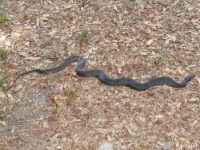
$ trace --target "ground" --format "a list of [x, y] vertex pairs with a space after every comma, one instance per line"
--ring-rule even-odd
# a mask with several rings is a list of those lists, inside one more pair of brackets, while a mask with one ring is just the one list
[[[7, 57], [0, 60], [0, 76], [6, 74], [7, 79], [0, 89], [0, 149], [7, 150], [30, 150], [35, 149], [54, 150], [81, 149], [116, 150], [126, 149], [135, 150], [150, 150], [154, 149], [173, 150], [195, 150], [200, 149], [200, 49], [200, 0], [178, 0], [174, 1], [168, 0], [104, 0], [100, 1], [90, 0], [47, 0], [43, 1], [29, 0], [0, 0], [0, 14], [6, 14], [6, 20], [0, 21], [0, 48], [7, 52]], [[75, 63], [61, 72], [44, 76], [35, 74], [31, 74], [20, 78], [11, 90], [5, 90], [19, 73], [35, 68], [46, 68], [57, 65], [70, 55], [80, 55], [87, 59], [86, 69], [99, 69], [103, 70], [112, 77], [120, 77], [125, 76], [143, 82], [158, 76], [167, 75], [180, 82], [189, 74], [196, 74], [195, 78], [184, 88], [180, 89], [171, 88], [165, 85], [151, 88], [145, 91], [139, 92], [126, 87], [114, 87], [105, 85], [95, 78], [79, 77], [74, 71]]]

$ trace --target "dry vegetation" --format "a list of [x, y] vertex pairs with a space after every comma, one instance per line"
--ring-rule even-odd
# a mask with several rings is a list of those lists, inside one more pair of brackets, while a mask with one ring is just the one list
[[[98, 0], [0, 0], [0, 57], [0, 80], [1, 84], [0, 91], [0, 149], [9, 150], [26, 150], [30, 149], [47, 150], [87, 149], [112, 150], [128, 149], [133, 150], [150, 150], [154, 149], [171, 150], [195, 150], [200, 149], [200, 33], [200, 0]], [[52, 75], [44, 76], [33, 74], [20, 78], [14, 88], [8, 91], [4, 90], [13, 80], [16, 75], [24, 71], [36, 68], [45, 68], [59, 64], [66, 57], [73, 54], [82, 55], [88, 62], [86, 68], [102, 69], [112, 77], [125, 76], [141, 81], [145, 81], [155, 76], [167, 75], [179, 81], [189, 74], [196, 74], [195, 79], [190, 82], [186, 88], [176, 89], [165, 86], [155, 87], [143, 92], [139, 92], [126, 87], [113, 87], [102, 84], [96, 78], [85, 78], [77, 76], [74, 72], [74, 64], [63, 71]]]

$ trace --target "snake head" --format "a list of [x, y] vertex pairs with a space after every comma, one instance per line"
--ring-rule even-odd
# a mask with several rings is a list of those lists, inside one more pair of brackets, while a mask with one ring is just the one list
[[195, 76], [194, 74], [190, 74], [192, 75], [187, 75], [189, 76], [185, 77], [185, 81], [188, 82], [192, 80]]

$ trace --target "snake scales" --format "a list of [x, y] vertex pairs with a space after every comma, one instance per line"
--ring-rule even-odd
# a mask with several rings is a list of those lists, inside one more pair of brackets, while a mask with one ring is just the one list
[[75, 68], [75, 72], [80, 76], [88, 77], [91, 76], [98, 78], [100, 81], [108, 85], [115, 86], [126, 86], [136, 90], [141, 91], [149, 89], [150, 87], [162, 85], [164, 84], [175, 88], [182, 88], [186, 86], [188, 82], [192, 80], [192, 79], [196, 76], [192, 74], [185, 77], [181, 83], [176, 82], [176, 81], [171, 78], [167, 76], [157, 77], [152, 79], [147, 82], [141, 83], [129, 78], [111, 78], [106, 75], [102, 70], [83, 70], [84, 67], [86, 63], [86, 60], [80, 56], [69, 56], [71, 57], [65, 59], [64, 62], [59, 65], [58, 66], [47, 69], [35, 69], [25, 72], [22, 73], [17, 76], [13, 82], [13, 84], [9, 87], [6, 89], [8, 90], [13, 87], [13, 86], [16, 82], [21, 76], [26, 75], [32, 73], [47, 74], [51, 73], [55, 73], [63, 70], [69, 65], [72, 63], [77, 61], [78, 63]]

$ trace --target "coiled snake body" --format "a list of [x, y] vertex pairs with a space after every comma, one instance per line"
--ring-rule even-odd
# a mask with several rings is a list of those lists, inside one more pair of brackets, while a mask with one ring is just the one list
[[13, 86], [16, 82], [21, 76], [26, 75], [32, 73], [47, 74], [51, 73], [55, 73], [63, 70], [69, 65], [72, 63], [77, 61], [78, 63], [75, 68], [75, 71], [79, 76], [90, 77], [90, 76], [98, 78], [100, 81], [108, 85], [115, 86], [126, 86], [136, 90], [141, 91], [149, 89], [149, 88], [154, 86], [165, 85], [163, 84], [176, 88], [182, 88], [186, 86], [189, 81], [193, 79], [195, 75], [189, 75], [185, 77], [181, 83], [176, 82], [176, 81], [171, 78], [166, 76], [158, 77], [155, 78], [150, 80], [147, 82], [141, 83], [129, 78], [111, 78], [106, 75], [102, 70], [83, 70], [84, 67], [86, 63], [86, 60], [80, 56], [69, 56], [71, 57], [65, 59], [64, 62], [57, 66], [52, 68], [46, 69], [35, 69], [25, 72], [22, 73], [17, 76], [13, 82], [13, 84], [9, 87], [6, 89], [8, 90], [13, 87]]

